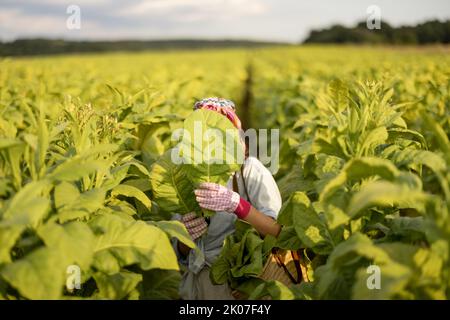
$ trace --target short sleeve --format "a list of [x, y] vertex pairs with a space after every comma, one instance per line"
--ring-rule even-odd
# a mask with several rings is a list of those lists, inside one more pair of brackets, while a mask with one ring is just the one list
[[246, 159], [243, 172], [243, 176], [245, 183], [250, 203], [259, 211], [275, 219], [276, 220], [282, 204], [281, 196], [277, 185], [270, 171], [255, 157], [250, 157]]

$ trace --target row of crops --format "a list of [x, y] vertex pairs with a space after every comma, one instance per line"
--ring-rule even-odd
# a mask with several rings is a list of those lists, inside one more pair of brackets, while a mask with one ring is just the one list
[[[260, 239], [247, 225], [228, 241], [214, 275], [218, 282], [227, 281], [252, 293], [250, 298], [299, 299], [373, 298], [390, 299], [447, 299], [450, 295], [450, 172], [450, 61], [445, 51], [307, 47], [266, 49], [248, 52], [243, 50], [70, 56], [0, 61], [0, 294], [3, 299], [177, 299], [181, 274], [171, 242], [174, 237], [194, 247], [182, 225], [170, 220], [174, 212], [185, 213], [196, 206], [185, 182], [193, 179], [165, 161], [165, 155], [173, 147], [172, 132], [187, 125], [194, 101], [205, 96], [225, 96], [245, 106], [251, 94], [248, 122], [253, 128], [280, 128], [280, 167], [276, 175], [284, 203], [278, 219], [283, 228], [278, 239]], [[310, 280], [288, 288], [276, 282], [257, 279], [272, 246], [290, 250], [301, 250]], [[366, 284], [369, 265], [377, 265], [381, 272], [381, 288], [371, 291]], [[69, 285], [79, 267], [80, 286]], [[184, 212], [180, 202], [191, 203]], [[240, 254], [230, 248], [234, 240]], [[186, 192], [176, 195], [177, 185]], [[249, 249], [260, 254], [247, 255]]]

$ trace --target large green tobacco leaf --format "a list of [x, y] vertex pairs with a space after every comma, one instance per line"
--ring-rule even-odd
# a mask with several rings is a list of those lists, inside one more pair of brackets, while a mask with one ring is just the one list
[[65, 274], [67, 266], [59, 251], [44, 247], [38, 249], [21, 259], [13, 263], [6, 265], [0, 272], [1, 276], [16, 289], [17, 289], [22, 296], [31, 299], [56, 299], [60, 298], [65, 280]]
[[139, 126], [138, 134], [139, 136], [139, 145], [137, 146], [142, 152], [143, 162], [147, 164], [152, 164], [157, 158], [163, 154], [166, 149], [164, 143], [163, 138], [170, 130], [170, 125], [166, 122], [161, 122], [163, 123], [148, 125], [143, 125]]
[[338, 175], [330, 181], [327, 184], [320, 195], [320, 199], [323, 201], [329, 198], [340, 188], [353, 181], [356, 181], [373, 176], [377, 176], [384, 179], [391, 181], [397, 177], [400, 173], [398, 169], [388, 160], [371, 157], [365, 157], [361, 158], [355, 158], [349, 161]]
[[259, 275], [262, 269], [263, 265], [263, 259], [262, 252], [263, 240], [252, 230], [248, 230], [240, 244], [239, 248], [238, 253], [235, 258], [235, 265], [231, 269], [231, 275], [236, 278], [251, 275], [255, 276]]
[[108, 161], [94, 160], [88, 160], [81, 158], [76, 158], [68, 159], [63, 163], [57, 166], [51, 173], [46, 176], [46, 178], [52, 181], [76, 181], [83, 177], [105, 169], [108, 165]]
[[94, 258], [93, 265], [99, 270], [107, 274], [113, 274], [119, 272], [121, 267], [134, 264], [138, 264], [142, 270], [147, 270], [155, 268], [174, 270], [179, 270], [177, 259], [167, 235], [163, 231], [156, 227], [141, 221], [128, 220], [111, 214], [105, 214], [92, 219], [89, 223], [94, 232], [98, 233], [94, 246]]
[[90, 228], [86, 224], [79, 222], [72, 222], [64, 225], [60, 225], [49, 223], [45, 225], [37, 230], [39, 237], [43, 240], [47, 247], [51, 248], [60, 253], [60, 259], [68, 265], [76, 263], [84, 270], [88, 269], [91, 263], [93, 256], [93, 250], [94, 236]]
[[283, 227], [277, 238], [276, 247], [279, 248], [287, 250], [297, 250], [304, 246], [301, 241], [298, 237], [294, 227], [292, 226], [283, 226]]
[[448, 267], [448, 256], [440, 250], [447, 247], [448, 243], [445, 243], [445, 240], [439, 240], [438, 242], [434, 243], [430, 249], [424, 248], [418, 249], [413, 258], [414, 262], [414, 266], [418, 271], [414, 273], [415, 278], [412, 282], [412, 284], [415, 288], [419, 298], [424, 299], [438, 299], [442, 300], [447, 299], [448, 295], [448, 284], [445, 283], [445, 279], [447, 275]]
[[304, 173], [299, 166], [294, 166], [284, 177], [277, 181], [277, 184], [281, 194], [283, 202], [285, 202], [291, 194], [297, 191], [307, 192], [314, 189], [314, 185], [312, 180], [305, 178]]
[[183, 137], [178, 147], [180, 152], [179, 155], [183, 161], [186, 172], [195, 186], [202, 182], [212, 182], [224, 185], [227, 183], [231, 175], [238, 170], [243, 162], [243, 148], [240, 142], [239, 132], [226, 117], [216, 112], [208, 110], [197, 110], [190, 115], [184, 122], [184, 126]]
[[191, 237], [187, 231], [186, 228], [181, 222], [177, 221], [162, 221], [156, 222], [149, 222], [164, 231], [169, 237], [170, 238], [175, 238], [177, 239], [184, 244], [191, 248], [195, 248], [195, 243], [193, 242]]
[[55, 186], [54, 191], [54, 202], [56, 209], [60, 209], [64, 206], [66, 206], [77, 201], [80, 194], [78, 187], [74, 184], [69, 182], [62, 182]]
[[32, 182], [28, 184], [17, 193], [14, 196], [8, 203], [1, 214], [2, 219], [4, 219], [6, 224], [12, 225], [15, 224], [28, 225], [26, 226], [36, 227], [47, 214], [50, 208], [50, 202], [47, 196], [49, 185], [46, 181], [38, 181], [36, 182]]
[[14, 225], [6, 226], [0, 222], [0, 244], [1, 242], [0, 251], [0, 264], [7, 263], [11, 262], [11, 258], [10, 251], [17, 241], [24, 230], [26, 226], [18, 225]]
[[88, 217], [104, 206], [105, 197], [106, 191], [103, 188], [93, 189], [80, 193], [78, 189], [74, 184], [67, 182], [62, 182], [56, 186], [54, 193], [55, 205], [58, 210], [57, 215], [53, 216], [51, 220], [57, 220], [62, 223], [72, 220]]
[[[307, 196], [301, 192], [295, 192], [285, 204], [281, 210], [277, 221], [286, 227], [293, 226], [297, 237], [299, 238], [299, 241], [293, 241], [289, 244], [286, 244], [286, 239], [283, 240], [284, 244], [289, 246], [292, 245], [298, 246], [300, 243], [320, 254], [326, 254], [330, 253], [334, 245], [333, 240], [323, 215], [322, 217], [318, 215], [312, 206]], [[285, 234], [282, 235], [285, 239]]]
[[432, 133], [433, 140], [435, 140], [438, 147], [443, 153], [447, 161], [447, 163], [450, 163], [450, 142], [448, 136], [448, 132], [446, 133], [442, 126], [437, 122], [437, 119], [433, 119], [429, 114], [424, 114], [425, 125]]
[[121, 184], [112, 189], [111, 194], [112, 197], [122, 196], [134, 198], [141, 202], [146, 208], [150, 210], [151, 208], [151, 202], [149, 198], [139, 189], [133, 186], [124, 184]]
[[265, 245], [265, 243], [253, 228], [246, 224], [238, 222], [236, 226], [236, 232], [228, 236], [225, 240], [223, 248], [219, 256], [211, 267], [210, 277], [213, 283], [220, 284], [228, 282], [232, 288], [236, 288], [248, 280], [258, 276], [262, 271], [264, 261], [271, 249], [270, 245]]
[[409, 148], [401, 150], [397, 148], [392, 152], [391, 159], [399, 166], [404, 166], [413, 167], [413, 165], [425, 165], [433, 171], [438, 174], [446, 171], [446, 162], [441, 156], [436, 153], [430, 151], [424, 150], [416, 150]]
[[307, 196], [302, 192], [298, 191], [293, 193], [290, 197], [287, 202], [284, 203], [276, 220], [281, 224], [287, 226], [292, 226], [294, 222], [294, 215], [301, 214], [307, 210], [309, 210], [311, 205], [310, 201]]
[[355, 233], [345, 241], [336, 246], [328, 258], [327, 263], [316, 270], [317, 282], [317, 293], [319, 297], [323, 299], [336, 298], [346, 299], [350, 298], [351, 293], [351, 289], [357, 269], [366, 265], [368, 260], [376, 261], [378, 263], [385, 263], [390, 260], [388, 254], [379, 248], [374, 246], [369, 238], [359, 233]]
[[329, 254], [333, 249], [334, 245], [332, 237], [323, 217], [319, 216], [314, 210], [310, 209], [301, 212], [297, 212], [293, 217], [294, 228], [301, 242], [308, 248], [311, 248], [315, 252], [319, 254]]
[[388, 238], [397, 239], [401, 239], [404, 241], [412, 242], [421, 241], [425, 240], [426, 236], [426, 223], [423, 216], [419, 216], [417, 217], [386, 217], [386, 224], [389, 229], [386, 235]]
[[427, 144], [425, 139], [422, 134], [416, 131], [403, 128], [399, 128], [393, 127], [395, 128], [390, 128], [388, 131], [389, 137], [388, 142], [395, 142], [397, 138], [398, 139], [400, 138], [401, 139], [414, 140], [418, 142], [425, 148], [426, 148]]
[[93, 248], [94, 236], [89, 228], [86, 224], [79, 222], [73, 222], [65, 225], [58, 225], [53, 223], [49, 223], [37, 229], [38, 236], [44, 241], [46, 246], [35, 250], [21, 259], [9, 264], [3, 269], [1, 273], [8, 283], [15, 288], [25, 297], [32, 299], [58, 299], [62, 293], [65, 276], [64, 275], [68, 267], [73, 264], [77, 264], [84, 270], [88, 270], [90, 266], [93, 256]]
[[[239, 132], [226, 117], [215, 112], [206, 110], [198, 110], [190, 115], [184, 122], [184, 129], [180, 143], [174, 148], [169, 150], [152, 165], [150, 182], [152, 187], [154, 199], [162, 211], [167, 212], [185, 214], [191, 212], [201, 213], [202, 212], [195, 198], [194, 189], [202, 182], [212, 182], [225, 185], [232, 174], [240, 168], [238, 155], [244, 153], [239, 138]], [[203, 210], [203, 214], [211, 214], [204, 210]]]
[[[445, 291], [440, 274], [442, 273], [443, 261], [439, 255], [427, 249], [400, 242], [375, 244], [366, 236], [356, 233], [346, 241], [338, 245], [328, 259], [326, 264], [318, 269], [316, 273], [318, 279], [316, 288], [320, 298], [387, 299], [412, 299], [416, 298], [445, 299]], [[370, 278], [377, 273], [380, 278], [380, 288], [370, 288], [368, 284], [373, 283]]]
[[294, 295], [296, 301], [297, 300], [314, 300], [316, 299], [315, 292], [315, 282], [305, 282], [303, 281], [299, 284], [290, 286], [289, 288]]
[[189, 180], [183, 167], [174, 163], [171, 157], [171, 150], [169, 150], [152, 165], [151, 172], [152, 179], [150, 181], [153, 192], [154, 199], [162, 211], [183, 214], [194, 212], [201, 212], [200, 207], [196, 201], [193, 186]]
[[353, 218], [357, 218], [364, 213], [364, 209], [376, 206], [387, 207], [391, 207], [396, 206], [406, 208], [414, 208], [421, 212], [425, 211], [424, 206], [429, 197], [419, 189], [414, 189], [402, 184], [383, 181], [376, 181], [366, 185], [357, 193], [353, 196], [348, 206], [347, 213]]
[[138, 283], [142, 281], [142, 275], [127, 271], [123, 271], [110, 275], [99, 272], [95, 273], [93, 276], [96, 282], [99, 292], [95, 296], [96, 298], [105, 299], [122, 299], [126, 297], [130, 292], [134, 290]]
[[179, 284], [181, 280], [181, 274], [177, 271], [171, 270], [151, 269], [153, 270], [143, 271], [142, 292], [139, 299], [152, 300], [172, 300], [179, 299]]
[[263, 283], [256, 287], [254, 291], [251, 294], [248, 299], [253, 300], [260, 299], [269, 296], [275, 300], [293, 300], [294, 296], [293, 292], [281, 282], [275, 280], [271, 280]]
[[358, 140], [358, 149], [357, 156], [368, 156], [373, 154], [376, 147], [385, 143], [388, 137], [387, 131], [385, 127], [379, 127], [370, 131], [364, 132], [361, 134]]
[[353, 298], [360, 299], [445, 299], [445, 285], [443, 285], [441, 275], [442, 274], [443, 262], [442, 256], [426, 248], [420, 248], [409, 244], [396, 242], [397, 243], [384, 243], [377, 246], [388, 254], [391, 259], [387, 264], [380, 264], [381, 287], [377, 290], [368, 290], [366, 280], [368, 276], [366, 270], [360, 269], [357, 274], [357, 278], [353, 287]]
[[[337, 79], [333, 79], [329, 84], [328, 86], [328, 90], [330, 94], [332, 104], [333, 103], [334, 111], [340, 112], [347, 108], [349, 101], [348, 96], [349, 98], [349, 88], [347, 84], [341, 80]], [[332, 111], [331, 107], [329, 110]]]
[[411, 270], [406, 266], [396, 263], [390, 263], [382, 266], [380, 274], [381, 282], [380, 289], [374, 289], [370, 290], [367, 285], [367, 280], [370, 275], [365, 268], [361, 268], [357, 271], [352, 293], [352, 299], [358, 299], [371, 300], [404, 299], [411, 298], [411, 295], [404, 289], [408, 283], [411, 276]]
[[229, 242], [225, 241], [223, 248], [222, 246], [221, 254], [216, 260], [211, 268], [210, 275], [211, 279], [214, 284], [222, 284], [226, 283], [229, 275], [229, 270], [231, 266], [231, 261], [226, 257], [232, 254], [236, 254], [238, 249], [237, 247], [235, 248], [232, 247]]
[[343, 159], [349, 159], [351, 156], [350, 152], [344, 136], [334, 132], [331, 134], [318, 134], [313, 144], [313, 150], [319, 153], [323, 153], [328, 155], [337, 157]]

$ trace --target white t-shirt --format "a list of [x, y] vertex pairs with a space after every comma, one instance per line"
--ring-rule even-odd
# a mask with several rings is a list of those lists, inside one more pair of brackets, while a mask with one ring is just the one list
[[[241, 196], [248, 201], [259, 211], [275, 219], [276, 219], [282, 204], [281, 196], [277, 185], [270, 171], [255, 157], [248, 157], [244, 163], [243, 174], [249, 198], [248, 200], [244, 190], [244, 186], [240, 172], [236, 173], [238, 184], [238, 189]], [[227, 186], [230, 189], [232, 189], [232, 180], [231, 178]]]

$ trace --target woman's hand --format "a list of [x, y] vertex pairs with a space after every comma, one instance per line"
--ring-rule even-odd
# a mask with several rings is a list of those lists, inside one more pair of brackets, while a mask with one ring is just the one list
[[200, 237], [205, 233], [206, 233], [208, 225], [203, 217], [197, 217], [196, 214], [192, 212], [182, 216], [181, 221], [183, 223], [191, 237], [193, 241], [194, 241]]
[[251, 205], [245, 200], [241, 198], [239, 194], [223, 186], [217, 184], [211, 183], [203, 183], [199, 185], [199, 189], [195, 190], [196, 199], [199, 204], [202, 208], [214, 211], [219, 211], [232, 212], [236, 214], [240, 219], [244, 219], [250, 211]]
[[203, 208], [215, 211], [219, 211], [234, 212], [239, 218], [244, 220], [251, 224], [258, 232], [264, 236], [270, 234], [276, 237], [280, 233], [281, 227], [274, 219], [264, 214], [253, 207], [245, 199], [241, 198], [239, 194], [217, 184], [211, 183], [200, 184], [199, 189], [195, 190], [196, 198], [200, 206]]
[[[181, 217], [181, 222], [186, 228], [193, 241], [194, 241], [206, 233], [208, 225], [203, 217], [197, 217], [195, 213], [191, 212]], [[185, 257], [190, 253], [191, 248], [179, 241], [177, 243], [178, 251]]]

